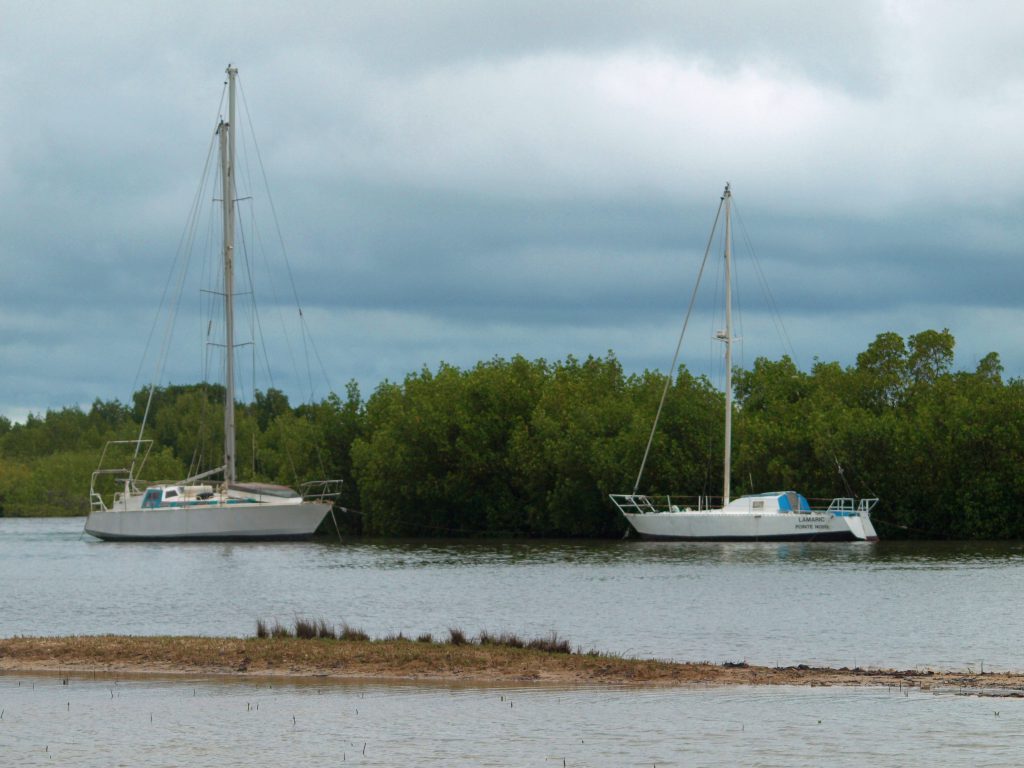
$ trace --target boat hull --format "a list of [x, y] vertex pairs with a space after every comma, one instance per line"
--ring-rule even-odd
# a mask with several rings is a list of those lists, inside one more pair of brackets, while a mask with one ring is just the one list
[[675, 512], [625, 513], [626, 519], [641, 538], [646, 540], [723, 542], [728, 541], [807, 541], [830, 542], [855, 541], [877, 541], [878, 537], [867, 514], [834, 514], [826, 512], [802, 513], [769, 513], [759, 515], [694, 511]]
[[253, 504], [229, 504], [190, 508], [184, 507], [135, 510], [104, 510], [91, 512], [86, 522], [85, 532], [98, 538], [110, 541], [271, 541], [301, 540], [310, 538], [330, 510], [331, 504], [316, 502], [282, 504], [265, 503]]

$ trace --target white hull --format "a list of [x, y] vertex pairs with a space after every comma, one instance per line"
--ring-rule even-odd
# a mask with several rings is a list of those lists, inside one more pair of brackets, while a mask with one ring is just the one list
[[656, 540], [729, 541], [877, 541], [878, 537], [867, 514], [834, 514], [830, 512], [797, 513], [791, 512], [769, 512], [762, 514], [738, 513], [721, 510], [639, 513], [625, 513], [625, 517], [641, 538]]
[[878, 541], [870, 517], [870, 512], [877, 499], [835, 498], [827, 509], [813, 509], [803, 496], [793, 491], [779, 491], [745, 496], [733, 500], [723, 508], [705, 506], [700, 498], [696, 509], [681, 507], [668, 497], [659, 498], [640, 495], [611, 495], [612, 500], [641, 538], [657, 540], [718, 541]]
[[133, 510], [95, 510], [90, 513], [85, 526], [85, 532], [105, 540], [145, 540], [158, 541], [181, 540], [282, 540], [310, 538], [331, 508], [331, 503], [303, 502], [299, 503], [235, 503], [203, 506]]

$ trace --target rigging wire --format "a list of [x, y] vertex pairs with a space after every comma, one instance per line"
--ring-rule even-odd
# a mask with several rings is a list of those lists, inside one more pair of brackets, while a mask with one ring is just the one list
[[[196, 429], [195, 441], [189, 463], [186, 477], [190, 478], [200, 473], [203, 463], [209, 437], [209, 428], [206, 414], [208, 409], [207, 396], [207, 383], [209, 379], [210, 357], [210, 349], [215, 345], [210, 339], [214, 328], [213, 299], [208, 297], [216, 292], [200, 290], [199, 295], [198, 330], [199, 340], [198, 347], [200, 358], [201, 382], [197, 389], [200, 396], [199, 413]], [[215, 236], [213, 229], [213, 216], [208, 214], [205, 218], [206, 225], [205, 246], [198, 251], [203, 255], [201, 266], [202, 274], [205, 278], [211, 269], [209, 256]], [[219, 164], [215, 164], [213, 175], [214, 189], [219, 178]], [[203, 219], [196, 210], [196, 229]], [[210, 209], [216, 204], [216, 200], [211, 194]], [[203, 173], [204, 188], [209, 167]], [[201, 284], [210, 284], [207, 279]], [[179, 450], [184, 446], [178, 445]]]
[[[161, 317], [165, 318], [160, 347], [149, 386], [139, 436], [141, 441], [152, 409], [158, 384], [162, 381], [183, 296], [185, 282], [204, 220], [208, 222], [206, 237], [209, 254], [215, 251], [214, 215], [201, 215], [209, 184], [219, 176], [220, 166], [212, 162], [227, 91], [226, 83], [218, 105], [215, 129], [211, 135], [199, 182], [148, 335], [132, 388], [137, 386], [158, 332]], [[241, 101], [251, 137], [239, 130], [242, 141], [245, 178], [252, 188], [253, 173], [249, 160], [252, 156], [244, 151], [247, 137], [251, 139], [287, 272], [288, 280], [298, 312], [305, 356], [305, 375], [311, 406], [315, 395], [313, 360], [318, 365], [329, 390], [330, 380], [299, 301], [296, 284], [250, 115], [243, 91]], [[208, 284], [220, 287], [220, 291], [202, 291], [203, 298], [200, 302], [201, 369], [204, 375], [200, 409], [204, 414], [207, 409], [206, 383], [218, 366], [223, 370], [224, 358], [212, 349], [225, 346], [215, 341], [214, 331], [224, 324], [217, 311], [218, 297], [224, 295], [223, 274], [213, 268], [208, 258], [202, 268]], [[255, 288], [252, 257], [261, 252], [265, 260], [267, 248], [252, 216], [252, 235], [239, 220], [240, 243], [252, 302], [251, 335], [260, 339], [253, 342], [253, 395], [255, 395], [256, 352], [258, 347], [271, 388], [275, 384]], [[207, 439], [206, 418], [202, 420], [189, 464], [190, 475], [201, 467]], [[287, 329], [283, 335], [294, 370], [300, 371]], [[286, 448], [287, 457], [297, 481], [297, 472], [292, 451]], [[319, 445], [315, 444], [317, 458], [323, 471], [324, 461]], [[211, 207], [219, 201], [215, 193], [210, 196]], [[275, 293], [275, 306], [282, 306]], [[225, 393], [225, 397], [233, 397], [235, 393]], [[239, 206], [238, 219], [243, 218]]]
[[[138, 440], [141, 441], [149, 415], [157, 382], [161, 380], [183, 290], [184, 282], [193, 251], [194, 240], [198, 221], [198, 210], [202, 199], [216, 136], [216, 130], [211, 136], [199, 186], [194, 197], [185, 229], [181, 237], [153, 324], [146, 346], [147, 353], [159, 317], [165, 306], [170, 307], [154, 375], [150, 385], [142, 421], [140, 425]], [[175, 270], [181, 265], [173, 302], [167, 306], [166, 301]], [[141, 444], [137, 442], [133, 461], [138, 454]], [[135, 380], [136, 384], [142, 368], [141, 361]], [[223, 104], [224, 92], [222, 92], [218, 113]]]
[[202, 265], [201, 284], [212, 286], [212, 290], [200, 290], [200, 295], [206, 300], [201, 306], [200, 318], [201, 382], [199, 388], [200, 404], [195, 448], [190, 466], [190, 477], [200, 473], [207, 465], [207, 451], [213, 447], [212, 420], [208, 415], [211, 409], [209, 382], [224, 379], [226, 356], [213, 352], [218, 348], [226, 349], [226, 343], [220, 344], [214, 340], [214, 332], [225, 332], [223, 307], [218, 306], [218, 296], [222, 302], [226, 293], [222, 246], [223, 222], [218, 205], [223, 203], [223, 199], [217, 197], [215, 191], [223, 188], [220, 162], [213, 164], [211, 193], [206, 221], [206, 242], [202, 252], [204, 256]]
[[[312, 335], [309, 330], [298, 294], [297, 288], [270, 188], [265, 168], [242, 84], [239, 79], [242, 106], [248, 125], [253, 147], [273, 221], [278, 242], [285, 265], [292, 294], [298, 312], [309, 390], [309, 405], [313, 406], [315, 399], [315, 388], [313, 382], [312, 366], [310, 360], [310, 348], [318, 363], [329, 391], [333, 391], [327, 372]], [[321, 471], [327, 475], [321, 448], [318, 441], [314, 441], [313, 445]], [[289, 458], [297, 483], [299, 478], [289, 450]], [[253, 302], [255, 311], [255, 292], [253, 292]], [[289, 342], [289, 352], [291, 355], [291, 346]], [[308, 416], [312, 420], [312, 412]], [[266, 354], [264, 341], [264, 356]], [[267, 365], [269, 371], [269, 359]]]
[[[175, 253], [175, 259], [172, 261], [158, 307], [155, 313], [144, 348], [144, 352], [133, 380], [132, 391], [138, 385], [149, 349], [167, 298], [167, 294], [173, 279], [178, 262], [186, 248], [190, 248], [194, 236], [198, 209], [205, 187], [205, 183], [216, 134], [214, 131], [211, 137], [199, 184], [193, 199], [186, 225], [180, 237]], [[221, 112], [226, 91], [226, 85], [222, 92], [217, 114]]]
[[[713, 260], [714, 272], [713, 288], [710, 293], [711, 297], [711, 330], [724, 327], [724, 295], [725, 291], [724, 274], [724, 231], [719, 231], [712, 247], [717, 253], [723, 253], [722, 257]], [[725, 363], [724, 356], [718, 352], [716, 335], [713, 331], [706, 337], [707, 351], [707, 366], [708, 376], [713, 386], [723, 391], [725, 386]], [[721, 462], [716, 462], [716, 454], [720, 453], [720, 449], [715, 444], [716, 431], [711, 426], [715, 418], [708, 413], [707, 443], [705, 457], [705, 477], [702, 489], [705, 495], [710, 495], [714, 473]]]
[[[744, 319], [742, 284], [742, 271], [738, 266], [737, 252], [733, 243], [732, 256], [734, 267], [731, 272], [732, 291], [735, 309], [733, 313], [737, 332], [733, 339], [739, 342], [738, 362], [735, 358], [732, 364], [742, 369], [745, 365], [745, 349], [743, 344], [744, 330], [743, 317]], [[737, 357], [734, 352], [734, 358]]]
[[673, 358], [668, 372], [659, 404], [647, 443], [632, 494], [637, 493], [640, 484], [666, 397], [672, 382], [676, 365], [683, 341], [696, 300], [698, 289], [707, 263], [713, 240], [724, 202], [724, 195], [718, 207], [712, 228], [685, 316]]
[[[286, 265], [295, 303], [298, 309], [301, 322], [302, 312], [287, 256], [287, 252], [271, 194], [270, 189], [243, 88], [239, 77], [240, 99], [249, 129], [248, 134], [241, 132], [244, 144], [246, 137], [251, 137], [253, 150], [262, 176], [263, 186], [275, 225], [280, 249]], [[283, 304], [276, 289], [276, 281], [269, 280], [272, 304], [276, 309], [282, 335], [293, 370], [300, 371], [291, 339], [281, 308]], [[250, 282], [253, 300], [253, 309], [259, 331], [263, 366], [271, 386], [275, 386], [266, 343], [266, 336], [263, 332], [262, 316], [258, 309], [254, 284], [252, 282], [250, 269]], [[255, 252], [262, 255], [267, 274], [271, 273], [268, 255], [270, 249], [265, 246], [261, 231], [254, 223], [253, 234]], [[294, 454], [288, 442], [284, 446], [284, 454], [292, 471], [293, 480], [298, 484], [299, 480]], [[303, 334], [303, 346], [306, 351], [306, 362], [307, 380], [312, 381], [306, 340]], [[247, 179], [251, 185], [251, 175], [248, 152], [244, 156]], [[326, 476], [318, 445], [314, 442], [322, 472]], [[300, 333], [305, 334], [306, 328], [300, 324]], [[309, 403], [313, 402], [312, 387]]]
[[[161, 317], [165, 317], [160, 346], [149, 386], [138, 437], [142, 439], [156, 396], [156, 388], [163, 378], [182, 301], [185, 283], [203, 225], [207, 224], [207, 251], [210, 255], [216, 251], [215, 215], [202, 215], [209, 184], [219, 178], [220, 168], [213, 160], [227, 92], [226, 84], [222, 91], [200, 179], [148, 335], [132, 388], [137, 386], [161, 324]], [[249, 137], [255, 153], [296, 307], [298, 311], [305, 355], [305, 370], [311, 406], [315, 395], [313, 360], [317, 363], [329, 390], [330, 380], [308, 325], [301, 305], [262, 158], [243, 90], [241, 99], [250, 136], [240, 130], [244, 176], [251, 190], [254, 176], [245, 146]], [[225, 291], [222, 272], [215, 269], [209, 257], [202, 261], [205, 284], [215, 286], [214, 290], [201, 292], [199, 329], [203, 383], [200, 394], [200, 418], [208, 411], [207, 383], [216, 368], [224, 369], [225, 357], [215, 353], [214, 347], [225, 347], [216, 340], [215, 332], [223, 328], [223, 318], [217, 310]], [[263, 238], [252, 216], [252, 235], [242, 223], [242, 208], [238, 207], [240, 243], [252, 302], [250, 333], [259, 342], [253, 341], [253, 396], [255, 396], [256, 353], [258, 348], [271, 388], [275, 383], [256, 294], [252, 259], [258, 254], [266, 255]], [[189, 463], [189, 475], [198, 472], [202, 464], [209, 435], [207, 419], [202, 419]], [[300, 371], [287, 329], [283, 335], [294, 370]], [[285, 453], [298, 483], [298, 475], [294, 458], [286, 440]], [[324, 459], [318, 444], [314, 441], [317, 458], [324, 473]], [[220, 202], [215, 193], [210, 195], [211, 207]], [[275, 306], [282, 306], [275, 292]], [[225, 397], [234, 397], [234, 393], [225, 393]], [[234, 354], [234, 350], [226, 350], [226, 354]]]
[[792, 360], [796, 363], [796, 354], [782, 318], [779, 308], [752, 243], [739, 210], [734, 201], [733, 210], [736, 215], [744, 244], [749, 251], [754, 268], [755, 274], [768, 302], [770, 316], [785, 353], [789, 355]]
[[[270, 280], [271, 305], [275, 308], [283, 339], [293, 371], [298, 371], [299, 367], [297, 363], [290, 335], [287, 331], [287, 326], [281, 308], [282, 302], [277, 291], [275, 280]], [[262, 317], [257, 311], [257, 324], [260, 330], [261, 338], [261, 350], [263, 354], [263, 365], [269, 379], [273, 382], [273, 378], [269, 355], [266, 345], [266, 337], [263, 332]], [[260, 231], [256, 229], [254, 234], [257, 240], [256, 249], [263, 258], [263, 263], [269, 275], [271, 270], [267, 255], [268, 250], [264, 245]]]
[[[262, 177], [263, 184], [274, 223], [275, 229], [285, 264], [289, 282], [298, 312], [303, 333], [303, 344], [311, 347], [319, 364], [329, 391], [333, 391], [328, 374], [324, 367], [315, 343], [306, 323], [303, 309], [299, 298], [296, 284], [284, 240], [274, 202], [270, 190], [265, 167], [253, 127], [241, 80], [239, 78], [239, 88], [242, 95], [243, 107], [252, 137], [254, 149]], [[312, 379], [312, 372], [307, 354], [307, 375], [309, 382], [311, 401], [315, 394]]]
[[[266, 339], [262, 329], [262, 319], [259, 307], [253, 275], [253, 262], [249, 257], [251, 247], [254, 260], [261, 252], [269, 275], [270, 270], [256, 221], [254, 209], [250, 218], [252, 230], [251, 236], [246, 241], [244, 228], [238, 227], [242, 235], [246, 269], [249, 285], [249, 294], [251, 298], [252, 316], [250, 323], [251, 334], [254, 339], [258, 336], [260, 344], [253, 343], [253, 390], [255, 394], [256, 350], [261, 348], [263, 356], [264, 371], [268, 379], [270, 387], [276, 387], [266, 345]], [[244, 131], [240, 131], [236, 134], [241, 137], [243, 150], [241, 154], [248, 190], [254, 189], [246, 140], [250, 136]], [[280, 304], [273, 289], [274, 281], [269, 279], [275, 306]], [[294, 364], [295, 364], [287, 334], [283, 334]], [[243, 93], [242, 105], [247, 114], [247, 106]], [[249, 121], [250, 133], [252, 133], [251, 119]], [[252, 140], [255, 145], [255, 137], [253, 133]]]
[[[779, 308], [750, 238], [744, 221], [737, 207], [734, 206], [743, 240], [749, 250], [756, 275], [767, 300], [769, 308], [769, 313], [778, 336], [783, 346], [784, 353], [788, 355], [796, 366], [797, 357]], [[847, 494], [852, 497], [857, 497], [846, 475], [845, 470], [835, 450], [836, 441], [834, 433], [830, 430], [827, 434], [826, 443], [826, 448], [831, 455], [841, 481]], [[865, 484], [869, 493], [876, 497], [876, 493]]]

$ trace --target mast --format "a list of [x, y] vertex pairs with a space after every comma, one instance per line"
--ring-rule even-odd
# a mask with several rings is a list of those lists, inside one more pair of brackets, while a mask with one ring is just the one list
[[237, 68], [229, 65], [227, 69], [229, 92], [228, 122], [221, 121], [219, 128], [222, 181], [224, 285], [225, 323], [225, 353], [226, 357], [225, 374], [224, 451], [224, 478], [226, 487], [232, 485], [236, 481], [235, 460], [234, 368], [233, 263], [235, 186], [234, 182], [235, 164], [235, 88]]
[[725, 292], [725, 315], [726, 325], [724, 342], [725, 346], [725, 405], [723, 507], [729, 504], [730, 497], [731, 450], [732, 414], [732, 346], [733, 340], [731, 302], [731, 218], [730, 214], [731, 192], [730, 186], [727, 182], [723, 195], [725, 207], [725, 250], [724, 254], [725, 266], [724, 272]]

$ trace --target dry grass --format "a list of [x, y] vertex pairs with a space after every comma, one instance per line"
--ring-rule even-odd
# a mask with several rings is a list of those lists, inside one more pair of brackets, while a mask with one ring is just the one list
[[508, 632], [492, 633], [486, 630], [482, 630], [478, 636], [478, 643], [481, 645], [498, 645], [517, 648], [521, 648], [526, 647], [526, 641], [514, 633]]
[[454, 627], [449, 629], [449, 636], [448, 643], [454, 646], [460, 646], [468, 644], [470, 642], [464, 631], [460, 628]]
[[105, 636], [0, 639], [0, 670], [39, 670], [270, 675], [325, 675], [334, 677], [393, 678], [503, 682], [538, 680], [558, 682], [661, 682], [684, 681], [680, 676], [687, 666], [653, 661], [638, 661], [605, 656], [565, 654], [495, 645], [411, 642], [406, 639], [337, 641], [288, 637], [245, 638], [163, 637]]
[[333, 626], [328, 624], [325, 619], [321, 618], [317, 624], [317, 637], [325, 639], [337, 639], [337, 634]]
[[[294, 636], [303, 639], [314, 639], [318, 638], [317, 625], [315, 621], [297, 617], [295, 621]], [[257, 627], [257, 636], [259, 636], [258, 625]]]
[[269, 637], [261, 638], [138, 637], [94, 636], [0, 639], [0, 671], [83, 673], [227, 674], [237, 676], [317, 675], [333, 678], [363, 678], [504, 683], [535, 681], [569, 684], [725, 685], [785, 684], [790, 685], [868, 685], [970, 690], [993, 689], [1024, 695], [1024, 675], [1006, 673], [984, 674], [909, 671], [812, 668], [804, 665], [783, 668], [627, 659], [610, 655], [555, 652], [493, 644], [412, 642], [406, 639], [340, 642], [322, 638]]
[[370, 639], [367, 633], [360, 629], [352, 627], [347, 623], [343, 623], [340, 631], [337, 636], [337, 639], [352, 642], [364, 642]]
[[559, 636], [556, 631], [552, 630], [547, 637], [540, 638], [536, 638], [527, 642], [525, 646], [530, 649], [543, 651], [549, 653], [554, 653], [571, 654], [572, 650], [568, 640]]

